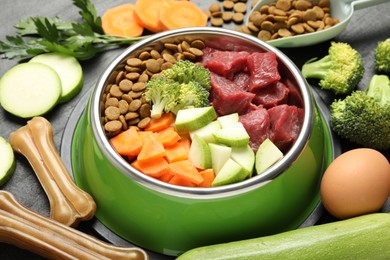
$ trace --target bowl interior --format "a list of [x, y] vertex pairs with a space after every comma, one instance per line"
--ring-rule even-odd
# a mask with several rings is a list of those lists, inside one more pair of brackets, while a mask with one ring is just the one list
[[[150, 37], [129, 47], [127, 50], [114, 60], [101, 77], [92, 95], [90, 113], [94, 135], [109, 161], [112, 163], [125, 174], [151, 188], [163, 191], [176, 192], [186, 196], [222, 193], [241, 192], [261, 186], [273, 179], [284, 171], [296, 160], [308, 141], [313, 123], [313, 99], [307, 85], [296, 66], [292, 63], [290, 59], [277, 49], [255, 38], [241, 33], [223, 29], [213, 28], [192, 28], [188, 29], [181, 29], [158, 34]], [[209, 188], [191, 188], [172, 185], [157, 180], [139, 172], [129, 165], [127, 161], [117, 154], [111, 146], [106, 136], [103, 126], [102, 111], [102, 100], [105, 96], [105, 90], [109, 84], [114, 84], [118, 75], [125, 69], [127, 59], [133, 57], [137, 57], [146, 50], [156, 49], [160, 52], [164, 49], [164, 44], [168, 43], [179, 44], [185, 41], [190, 43], [195, 40], [202, 40], [206, 46], [221, 50], [236, 51], [261, 52], [272, 52], [276, 53], [279, 72], [283, 78], [288, 79], [288, 85], [291, 97], [288, 103], [304, 109], [304, 114], [300, 134], [295, 142], [285, 155], [283, 159], [261, 174], [241, 182], [224, 186]]]

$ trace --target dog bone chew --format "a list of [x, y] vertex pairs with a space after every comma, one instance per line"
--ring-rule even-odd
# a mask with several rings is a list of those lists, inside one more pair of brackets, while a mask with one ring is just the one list
[[87, 193], [77, 187], [71, 178], [60, 157], [54, 145], [52, 127], [49, 121], [42, 117], [35, 117], [28, 121], [26, 125], [18, 129], [14, 132], [10, 134], [10, 143], [15, 151], [22, 154], [28, 159], [49, 199], [50, 207], [50, 217], [55, 220], [65, 225], [75, 227], [81, 221], [90, 219], [94, 216], [96, 209], [96, 205], [92, 197]]
[[133, 260], [150, 259], [145, 251], [139, 248], [133, 247], [124, 247], [116, 246], [106, 243], [73, 228], [64, 225], [58, 222], [40, 215], [37, 213], [26, 208], [17, 202], [12, 194], [6, 191], [0, 191], [0, 241], [4, 242], [35, 253], [49, 259], [86, 259], [90, 260], [99, 259], [124, 259]]

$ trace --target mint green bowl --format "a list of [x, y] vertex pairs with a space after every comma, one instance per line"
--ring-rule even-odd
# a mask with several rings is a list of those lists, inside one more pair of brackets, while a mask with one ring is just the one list
[[[285, 55], [275, 48], [253, 37], [229, 30], [214, 28], [191, 28], [171, 31], [157, 34], [131, 46], [112, 62], [100, 78], [90, 97], [88, 104], [77, 124], [72, 143], [72, 168], [77, 185], [91, 194], [97, 203], [96, 217], [115, 234], [136, 245], [152, 251], [168, 255], [177, 255], [194, 247], [257, 237], [293, 229], [302, 224], [319, 204], [319, 185], [324, 170], [333, 159], [331, 138], [323, 116], [319, 112], [312, 94], [306, 82], [302, 77], [299, 70]], [[299, 87], [298, 91], [305, 112], [302, 129], [296, 142], [281, 161], [276, 164], [263, 174], [239, 183], [215, 188], [191, 188], [175, 186], [156, 180], [137, 171], [113, 150], [104, 134], [100, 119], [100, 106], [103, 89], [110, 82], [127, 58], [142, 48], [174, 39], [178, 40], [191, 38], [204, 39], [207, 45], [220, 45], [226, 49], [268, 51], [274, 51], [277, 55], [282, 73]]]

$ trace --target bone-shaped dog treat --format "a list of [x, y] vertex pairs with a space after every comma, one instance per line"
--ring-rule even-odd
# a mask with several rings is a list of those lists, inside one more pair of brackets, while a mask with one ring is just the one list
[[93, 199], [89, 194], [78, 188], [72, 180], [59, 155], [54, 145], [52, 128], [50, 123], [44, 117], [36, 117], [28, 121], [27, 125], [20, 128], [10, 135], [10, 143], [15, 151], [22, 154], [28, 159], [49, 199], [50, 207], [50, 217], [55, 220], [66, 225], [75, 227], [81, 220], [89, 220], [94, 216], [96, 209], [96, 205]]
[[139, 248], [133, 247], [121, 247], [111, 245], [51, 219], [42, 216], [26, 208], [17, 202], [10, 192], [4, 191], [0, 191], [0, 241], [25, 249], [50, 259], [86, 259], [90, 260], [99, 259], [123, 259], [134, 260], [149, 259], [145, 251]]

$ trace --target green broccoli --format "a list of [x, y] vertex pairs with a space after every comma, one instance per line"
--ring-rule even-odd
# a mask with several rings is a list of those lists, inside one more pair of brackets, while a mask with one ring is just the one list
[[209, 91], [200, 85], [200, 83], [193, 81], [191, 81], [187, 83], [182, 83], [180, 86], [180, 93], [177, 100], [177, 105], [173, 108], [170, 110], [174, 113], [177, 114], [178, 111], [182, 109], [193, 107], [204, 107], [209, 105]]
[[174, 64], [171, 68], [162, 71], [158, 77], [152, 79], [147, 83], [146, 88], [145, 96], [147, 100], [152, 102], [151, 117], [154, 118], [159, 118], [165, 112], [172, 112], [176, 114], [180, 109], [192, 107], [201, 107], [209, 105], [209, 91], [211, 87], [210, 73], [207, 69], [188, 60], [180, 60]]
[[390, 38], [389, 38], [384, 41], [380, 42], [379, 41], [374, 53], [375, 59], [375, 67], [377, 72], [380, 73], [390, 74]]
[[305, 63], [302, 68], [302, 73], [305, 78], [314, 78], [320, 80], [319, 84], [321, 88], [333, 91], [336, 94], [350, 94], [356, 87], [362, 78], [364, 73], [364, 68], [361, 55], [347, 43], [336, 42], [332, 42], [327, 55], [319, 60], [313, 59], [310, 60]]
[[336, 100], [330, 105], [331, 115], [330, 120], [333, 131], [343, 138], [360, 145], [370, 148], [381, 150], [386, 150], [390, 148], [390, 81], [387, 75], [374, 75], [371, 80], [366, 91], [358, 90], [353, 92], [343, 100]]
[[199, 65], [188, 60], [179, 60], [169, 69], [164, 70], [161, 75], [181, 83], [188, 83], [191, 81], [197, 81], [200, 85], [210, 91], [211, 85], [210, 74], [209, 70]]
[[151, 117], [154, 118], [160, 118], [164, 112], [169, 112], [171, 108], [177, 106], [177, 98], [180, 92], [180, 83], [169, 79], [165, 77], [157, 77], [152, 79], [147, 82], [146, 87], [145, 96], [147, 100], [152, 102]]

